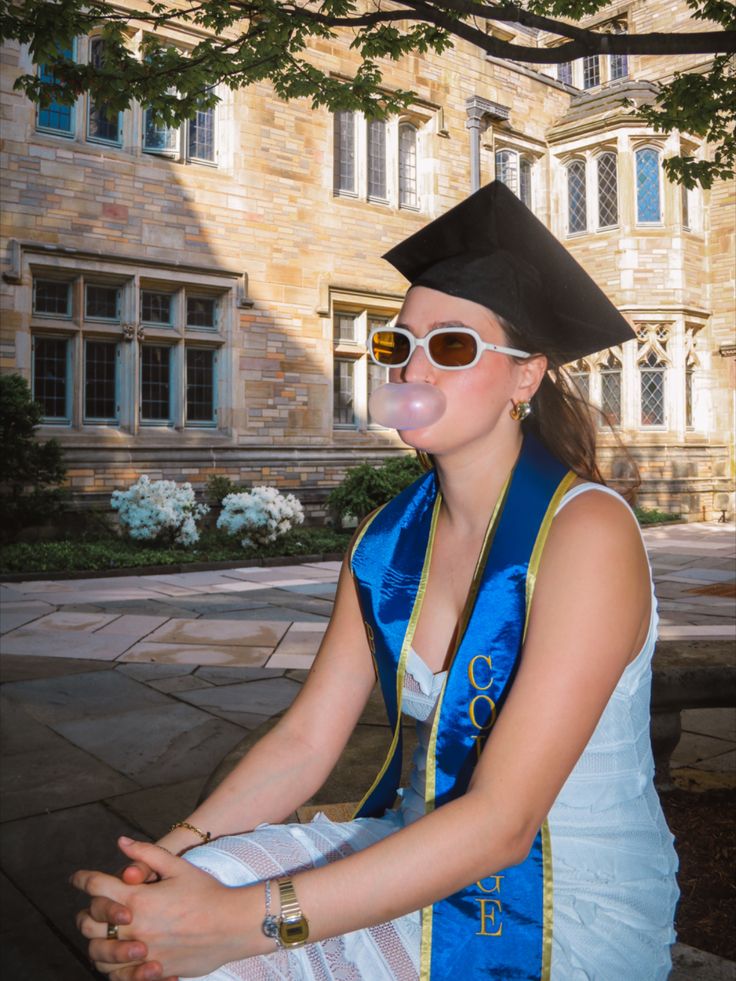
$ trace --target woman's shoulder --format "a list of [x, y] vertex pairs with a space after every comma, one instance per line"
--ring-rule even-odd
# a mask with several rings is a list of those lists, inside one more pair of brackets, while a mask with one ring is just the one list
[[628, 558], [635, 563], [640, 563], [644, 550], [640, 529], [632, 509], [619, 493], [606, 485], [581, 480], [575, 482], [560, 500], [550, 532], [549, 546], [554, 550], [561, 547], [567, 552], [571, 549], [600, 555], [605, 558], [619, 560]]

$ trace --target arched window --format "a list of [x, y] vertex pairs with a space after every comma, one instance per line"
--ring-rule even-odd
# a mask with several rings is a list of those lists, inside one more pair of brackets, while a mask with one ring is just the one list
[[581, 398], [588, 402], [590, 398], [590, 368], [586, 361], [581, 359], [569, 366], [568, 371], [569, 377], [573, 382], [577, 391]]
[[368, 173], [368, 197], [383, 200], [387, 198], [386, 138], [386, 121], [380, 120], [369, 120], [367, 129]]
[[418, 208], [417, 155], [417, 132], [415, 127], [408, 123], [402, 123], [399, 128], [399, 207]]
[[618, 224], [618, 203], [617, 158], [615, 152], [604, 152], [597, 159], [598, 220], [598, 228], [605, 228], [614, 226]]
[[660, 182], [659, 152], [652, 148], [644, 148], [636, 151], [636, 185], [637, 221], [641, 223], [653, 223], [661, 221]]
[[621, 363], [611, 351], [600, 364], [601, 390], [601, 410], [602, 414], [601, 425], [617, 426], [621, 424], [622, 386], [622, 368]]
[[587, 212], [585, 163], [581, 160], [574, 160], [567, 166], [568, 203], [568, 233], [575, 233], [587, 230]]

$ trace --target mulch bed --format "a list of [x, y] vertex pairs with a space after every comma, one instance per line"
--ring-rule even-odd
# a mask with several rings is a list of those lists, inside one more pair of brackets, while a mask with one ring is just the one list
[[680, 860], [678, 879], [681, 895], [676, 918], [677, 938], [687, 945], [736, 961], [736, 837], [736, 789], [719, 789], [696, 792], [676, 789], [660, 795], [663, 809], [672, 832]]

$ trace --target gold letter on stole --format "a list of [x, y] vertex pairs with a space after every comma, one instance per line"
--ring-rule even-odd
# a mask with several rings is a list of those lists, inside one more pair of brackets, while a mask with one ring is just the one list
[[[490, 937], [498, 937], [502, 935], [502, 924], [500, 920], [501, 908], [501, 902], [499, 899], [475, 898], [481, 908], [481, 918], [480, 929], [475, 935]], [[495, 930], [488, 930], [486, 926], [497, 927]], [[496, 922], [496, 913], [500, 914], [498, 924]]]
[[[468, 667], [468, 674], [470, 682], [473, 688], [478, 691], [484, 691], [490, 689], [493, 683], [493, 677], [490, 673], [492, 670], [492, 661], [490, 655], [475, 655], [470, 661]], [[488, 664], [489, 678], [487, 684], [483, 685], [478, 684], [475, 677], [475, 663], [479, 660]]]

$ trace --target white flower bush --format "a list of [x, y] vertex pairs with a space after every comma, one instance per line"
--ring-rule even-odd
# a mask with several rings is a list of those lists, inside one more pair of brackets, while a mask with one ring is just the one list
[[293, 527], [302, 523], [304, 519], [303, 509], [299, 500], [292, 494], [282, 495], [275, 487], [259, 486], [248, 492], [228, 494], [222, 501], [222, 510], [217, 522], [217, 527], [234, 537], [241, 536], [241, 543], [243, 547], [274, 542]]
[[199, 540], [197, 521], [210, 510], [207, 505], [197, 503], [191, 484], [164, 480], [151, 481], [147, 475], [143, 475], [126, 491], [114, 491], [111, 500], [111, 507], [119, 512], [120, 521], [133, 539], [142, 540], [166, 539], [182, 545], [193, 545]]

